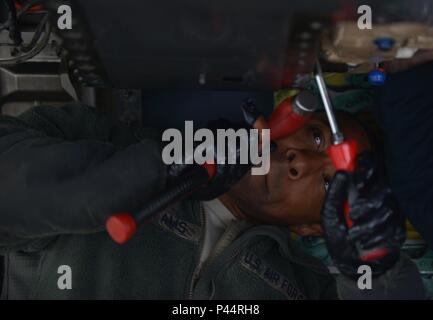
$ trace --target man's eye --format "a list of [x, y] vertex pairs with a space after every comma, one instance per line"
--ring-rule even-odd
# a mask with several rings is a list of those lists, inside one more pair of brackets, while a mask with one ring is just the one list
[[319, 149], [322, 144], [323, 140], [322, 135], [320, 132], [320, 131], [315, 130], [314, 132], [313, 130], [313, 137], [315, 145], [316, 145]]
[[329, 187], [330, 183], [329, 180], [325, 179], [324, 178], [324, 183], [325, 191], [327, 191]]
[[330, 180], [327, 178], [329, 177], [323, 176], [323, 185], [325, 188], [325, 192], [328, 191], [330, 183]]

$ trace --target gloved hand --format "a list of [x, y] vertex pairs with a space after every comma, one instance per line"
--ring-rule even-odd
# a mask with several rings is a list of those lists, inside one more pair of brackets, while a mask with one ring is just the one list
[[[400, 248], [405, 239], [404, 219], [391, 192], [390, 188], [386, 186], [378, 171], [377, 160], [371, 152], [360, 154], [357, 163], [357, 170], [351, 175], [342, 171], [337, 172], [329, 188], [321, 214], [321, 221], [324, 231], [327, 248], [336, 266], [342, 274], [352, 278], [358, 278], [357, 270], [360, 265], [370, 265], [373, 277], [381, 275], [394, 266], [400, 255]], [[349, 188], [353, 188], [351, 192], [355, 192], [355, 197], [349, 202], [350, 216], [353, 222], [352, 229], [347, 227], [343, 211], [344, 204], [348, 197]], [[362, 261], [366, 254], [370, 254], [374, 252], [378, 253], [372, 261]]]
[[[256, 120], [261, 117], [261, 113], [259, 112], [251, 101], [246, 101], [242, 107], [245, 122], [241, 123], [234, 123], [225, 119], [220, 119], [209, 123], [206, 127], [214, 133], [215, 141], [214, 154], [215, 174], [208, 184], [201, 189], [193, 193], [191, 197], [198, 200], [211, 200], [225, 193], [249, 171], [253, 163], [240, 164], [240, 146], [247, 145], [250, 147], [250, 128], [262, 129]], [[228, 129], [230, 128], [235, 130], [242, 129], [246, 129], [248, 136], [241, 136], [248, 141], [237, 141], [236, 146], [226, 144], [225, 157], [224, 156], [225, 163], [221, 163], [222, 158], [218, 162], [219, 156], [217, 148], [217, 129]], [[197, 164], [173, 164], [168, 167], [168, 176], [170, 182], [185, 174], [190, 170], [197, 166]], [[236, 159], [235, 164], [228, 163], [228, 159], [233, 156]], [[271, 151], [275, 149], [275, 144], [271, 142], [270, 147]]]

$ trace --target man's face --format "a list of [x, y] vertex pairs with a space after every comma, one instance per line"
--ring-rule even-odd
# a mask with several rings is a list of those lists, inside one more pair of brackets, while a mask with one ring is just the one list
[[[237, 204], [245, 214], [259, 221], [293, 226], [318, 223], [320, 219], [320, 212], [325, 196], [327, 188], [335, 172], [331, 159], [327, 155], [326, 150], [331, 144], [331, 134], [325, 114], [316, 114], [307, 125], [290, 136], [280, 140], [275, 141], [277, 145], [277, 150], [271, 154], [270, 172], [266, 175], [254, 175], [248, 174], [227, 193]], [[347, 139], [354, 139], [358, 141], [359, 151], [370, 148], [367, 136], [361, 126], [354, 120], [346, 116], [339, 115], [337, 119], [341, 130]]]

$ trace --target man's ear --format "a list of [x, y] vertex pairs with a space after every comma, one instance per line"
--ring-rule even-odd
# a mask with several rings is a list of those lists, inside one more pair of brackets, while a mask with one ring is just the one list
[[320, 224], [304, 224], [302, 225], [291, 227], [292, 231], [301, 236], [322, 236], [323, 234], [323, 230]]

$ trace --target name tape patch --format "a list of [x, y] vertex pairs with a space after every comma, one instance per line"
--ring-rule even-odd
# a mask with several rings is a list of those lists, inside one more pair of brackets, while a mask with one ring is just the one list
[[279, 291], [285, 295], [288, 299], [293, 300], [304, 300], [305, 298], [304, 294], [299, 290], [299, 288], [290, 281], [284, 275], [272, 268], [263, 261], [263, 259], [257, 256], [250, 252], [247, 252], [242, 256], [241, 261], [241, 265], [250, 271], [257, 275], [263, 280], [275, 289]]
[[198, 241], [200, 237], [200, 232], [201, 228], [198, 226], [186, 221], [179, 218], [175, 215], [168, 213], [163, 213], [159, 219], [159, 225], [165, 229], [171, 232], [184, 239], [192, 241]]

